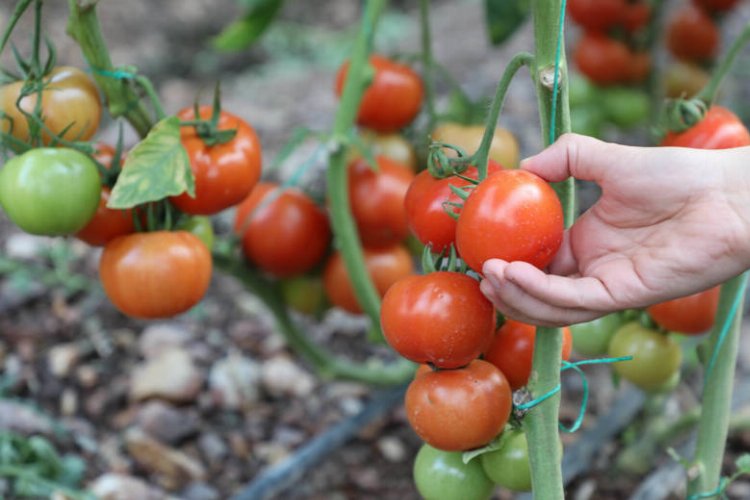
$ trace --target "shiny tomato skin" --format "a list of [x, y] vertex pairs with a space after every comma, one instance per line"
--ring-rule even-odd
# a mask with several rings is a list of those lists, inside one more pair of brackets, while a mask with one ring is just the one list
[[707, 13], [693, 5], [684, 5], [677, 10], [666, 25], [666, 44], [670, 53], [680, 60], [701, 62], [713, 59], [716, 55], [720, 45], [720, 33], [716, 24]]
[[573, 58], [580, 72], [596, 84], [604, 86], [626, 81], [630, 78], [630, 71], [631, 53], [624, 43], [597, 33], [586, 33], [578, 42], [574, 50]]
[[[448, 214], [443, 204], [447, 202], [460, 203], [460, 198], [452, 192], [450, 186], [464, 187], [468, 185], [467, 181], [455, 176], [442, 179], [435, 179], [428, 170], [423, 170], [414, 179], [410, 185], [405, 198], [405, 204], [410, 231], [425, 245], [431, 245], [434, 252], [440, 252], [446, 249], [455, 242], [456, 220]], [[488, 175], [503, 169], [497, 162], [490, 160], [488, 164]], [[471, 167], [460, 175], [476, 179], [478, 174], [476, 167]], [[451, 212], [458, 214], [458, 209], [454, 207]]]
[[414, 177], [413, 173], [406, 167], [384, 156], [376, 156], [378, 171], [374, 171], [364, 159], [360, 158], [354, 160], [348, 165], [349, 173], [348, 185], [352, 215], [358, 228], [363, 245], [371, 247], [385, 247], [401, 242], [407, 237], [409, 232], [404, 201], [408, 189]]
[[135, 226], [132, 209], [123, 210], [107, 208], [107, 204], [112, 190], [108, 187], [102, 187], [101, 195], [98, 207], [96, 211], [85, 227], [75, 234], [77, 238], [92, 246], [103, 246], [117, 237], [135, 232]]
[[[218, 123], [218, 130], [236, 129], [236, 135], [227, 142], [208, 146], [193, 127], [181, 127], [181, 142], [187, 152], [195, 179], [195, 198], [186, 193], [169, 199], [179, 210], [192, 215], [211, 215], [242, 202], [261, 178], [261, 144], [256, 132], [247, 122], [228, 112], [222, 110]], [[196, 120], [193, 108], [185, 108], [176, 115], [183, 121]], [[205, 105], [199, 108], [200, 118], [206, 120], [210, 119], [213, 107]]]
[[679, 133], [669, 132], [661, 142], [661, 146], [686, 147], [704, 149], [725, 149], [746, 146], [750, 145], [750, 134], [740, 119], [728, 109], [715, 105], [710, 108], [702, 120], [687, 130]]
[[628, 6], [625, 0], [569, 0], [567, 4], [568, 13], [575, 22], [588, 31], [605, 31], [621, 22], [625, 16]]
[[132, 234], [119, 237], [111, 241], [104, 247], [99, 266], [99, 276], [105, 292], [116, 308], [128, 316], [145, 319], [168, 318], [186, 311], [199, 302], [205, 294], [210, 284], [212, 265], [210, 253], [202, 241], [190, 233], [183, 231], [158, 231]]
[[520, 170], [502, 170], [489, 176], [473, 190], [464, 203], [456, 228], [456, 243], [458, 251], [464, 261], [476, 272], [481, 273], [484, 262], [492, 257], [510, 261], [525, 261], [539, 268], [545, 268], [555, 255], [562, 241], [563, 229], [563, 213], [559, 199], [550, 185], [534, 174]]
[[[414, 274], [414, 263], [408, 250], [401, 245], [394, 245], [383, 248], [363, 248], [366, 269], [381, 298], [394, 283], [401, 279]], [[357, 314], [363, 311], [357, 299], [342, 256], [339, 252], [335, 252], [329, 257], [323, 272], [323, 285], [326, 295], [331, 303], [351, 313]]]
[[[95, 134], [99, 126], [102, 108], [98, 90], [93, 80], [84, 72], [78, 68], [67, 66], [58, 66], [43, 78], [45, 87], [42, 91], [41, 116], [47, 128], [53, 133], [58, 135], [68, 128], [62, 138], [71, 141], [87, 141]], [[29, 142], [30, 136], [27, 118], [16, 105], [23, 85], [21, 80], [0, 87], [0, 102], [2, 111], [13, 120], [0, 119], [0, 130], [24, 142]], [[29, 114], [33, 113], [39, 94], [33, 93], [20, 100], [20, 107]], [[52, 139], [48, 132], [41, 131], [43, 145], [49, 145]]]
[[489, 499], [495, 486], [482, 470], [479, 460], [473, 460], [465, 464], [462, 458], [463, 454], [459, 452], [450, 452], [436, 449], [427, 444], [423, 444], [416, 456], [413, 469], [414, 483], [420, 495], [426, 500], [485, 500]]
[[332, 237], [327, 214], [314, 203], [310, 197], [295, 188], [284, 188], [282, 192], [277, 191], [278, 185], [261, 181], [237, 207], [234, 226], [236, 232], [242, 235], [242, 246], [245, 257], [262, 270], [278, 278], [287, 278], [305, 273], [320, 263], [327, 252]]
[[[445, 143], [460, 147], [468, 154], [472, 154], [479, 148], [485, 129], [484, 125], [475, 125], [452, 122], [442, 122], [430, 132], [432, 141]], [[488, 158], [500, 164], [504, 168], [518, 168], [520, 152], [518, 141], [510, 130], [497, 126], [491, 142]], [[458, 156], [453, 150], [447, 148], [443, 151], [450, 157]]]
[[425, 275], [416, 275], [403, 278], [390, 287], [384, 296], [381, 311], [381, 323], [385, 337], [393, 349], [406, 358], [418, 363], [430, 363], [441, 368], [455, 368], [466, 365], [479, 356], [492, 339], [495, 322], [495, 315], [493, 307], [482, 294], [477, 281], [466, 275], [454, 272], [436, 272]]
[[[508, 380], [513, 390], [517, 390], [527, 384], [531, 373], [536, 332], [535, 326], [510, 319], [506, 319], [505, 323], [498, 329], [491, 343], [484, 353], [484, 359], [494, 365], [501, 370]], [[570, 357], [572, 346], [572, 337], [569, 327], [564, 327], [563, 333], [562, 359], [567, 361]]]
[[426, 443], [435, 448], [446, 451], [464, 451], [483, 446], [501, 433], [509, 418], [512, 405], [512, 396], [511, 389], [503, 373], [490, 363], [477, 359], [464, 368], [429, 372], [418, 376], [410, 383], [405, 396], [405, 407], [408, 419], [413, 429]]
[[653, 305], [647, 308], [647, 312], [658, 325], [667, 330], [687, 334], [700, 334], [710, 329], [714, 322], [719, 303], [720, 287], [718, 286], [707, 290], [694, 294]]
[[[379, 132], [392, 132], [404, 127], [413, 121], [421, 108], [424, 92], [422, 80], [418, 74], [408, 66], [398, 63], [380, 55], [370, 55], [370, 63], [374, 70], [374, 74], [371, 82], [363, 94], [357, 117], [357, 124]], [[337, 96], [341, 97], [350, 62], [346, 61], [339, 69], [336, 76], [335, 89]]]

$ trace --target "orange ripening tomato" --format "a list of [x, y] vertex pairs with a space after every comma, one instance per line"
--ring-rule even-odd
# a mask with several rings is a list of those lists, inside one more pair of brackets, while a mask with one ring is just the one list
[[286, 188], [277, 192], [278, 184], [260, 182], [237, 208], [234, 226], [235, 231], [242, 236], [242, 246], [245, 257], [264, 271], [276, 277], [285, 278], [305, 273], [317, 265], [325, 256], [331, 240], [331, 231], [327, 215], [311, 198], [295, 188]]
[[598, 85], [610, 85], [628, 80], [631, 57], [630, 51], [626, 45], [619, 41], [597, 33], [586, 33], [579, 41], [574, 50], [573, 58], [582, 74]]
[[[212, 215], [241, 202], [250, 192], [260, 179], [261, 171], [261, 144], [255, 131], [248, 123], [234, 115], [222, 110], [218, 123], [218, 130], [236, 130], [236, 135], [227, 142], [208, 146], [192, 126], [181, 128], [181, 141], [187, 152], [195, 179], [195, 198], [186, 193], [170, 198], [171, 202], [180, 210], [191, 215]], [[196, 120], [193, 108], [185, 108], [176, 115], [183, 121]], [[199, 108], [200, 119], [209, 120], [213, 110], [211, 106], [205, 105]]]
[[185, 312], [199, 302], [205, 294], [210, 283], [212, 268], [211, 256], [205, 244], [193, 234], [183, 231], [159, 231], [144, 233], [135, 233], [115, 238], [104, 247], [99, 266], [99, 274], [105, 293], [120, 311], [132, 317], [145, 319], [166, 318]]
[[589, 31], [604, 31], [622, 22], [628, 8], [628, 5], [625, 0], [569, 0], [567, 4], [568, 11], [572, 19], [577, 22], [580, 26]]
[[661, 142], [661, 146], [686, 147], [702, 149], [726, 149], [750, 145], [750, 134], [740, 119], [732, 112], [722, 106], [712, 106], [702, 120], [683, 132], [675, 133], [671, 132], [667, 134]]
[[[357, 118], [357, 124], [381, 132], [392, 132], [404, 127], [413, 121], [421, 108], [424, 92], [423, 84], [420, 76], [408, 66], [400, 64], [380, 55], [371, 55], [369, 61], [374, 70], [374, 75], [361, 100]], [[340, 67], [336, 76], [335, 89], [337, 96], [341, 97], [348, 72], [349, 62], [347, 61]]]
[[[414, 264], [411, 256], [407, 249], [401, 245], [395, 245], [384, 248], [363, 248], [366, 269], [380, 296], [383, 297], [390, 286], [399, 280], [414, 273]], [[330, 257], [323, 272], [323, 283], [326, 294], [331, 303], [349, 312], [357, 314], [362, 312], [340, 252], [335, 252]]]
[[510, 416], [512, 405], [512, 395], [510, 387], [503, 373], [490, 363], [480, 360], [474, 360], [466, 367], [453, 370], [441, 370], [417, 375], [408, 387], [405, 398], [405, 407], [408, 419], [415, 432], [427, 443], [436, 448], [447, 451], [457, 451], [468, 450], [485, 445], [501, 433]]
[[[507, 319], [505, 323], [498, 329], [492, 342], [484, 353], [484, 359], [494, 365], [501, 370], [508, 380], [513, 390], [517, 390], [527, 384], [531, 373], [532, 367], [536, 330], [535, 326], [510, 319]], [[567, 361], [570, 357], [572, 346], [572, 336], [569, 327], [564, 327], [563, 333], [562, 359]]]
[[697, 334], [705, 332], [713, 325], [718, 307], [720, 287], [718, 286], [702, 292], [656, 304], [647, 308], [647, 312], [658, 325], [665, 329], [685, 334]]
[[714, 58], [719, 48], [720, 36], [718, 28], [713, 20], [702, 10], [692, 5], [685, 5], [677, 10], [666, 26], [666, 45], [671, 54], [681, 60], [701, 62]]

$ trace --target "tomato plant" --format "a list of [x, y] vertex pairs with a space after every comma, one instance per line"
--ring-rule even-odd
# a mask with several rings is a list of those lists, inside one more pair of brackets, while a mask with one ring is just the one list
[[464, 465], [462, 453], [439, 450], [425, 443], [420, 449], [416, 456], [413, 468], [414, 482], [421, 496], [427, 500], [484, 500], [490, 498], [494, 485], [490, 479], [485, 475], [478, 460], [474, 460]]
[[613, 368], [622, 378], [627, 380], [644, 390], [655, 390], [667, 382], [679, 371], [682, 355], [679, 345], [668, 336], [635, 322], [631, 322], [624, 325], [616, 331], [609, 344], [608, 353], [610, 357], [616, 357], [633, 356], [632, 360], [614, 363]]
[[331, 233], [327, 215], [306, 195], [295, 188], [284, 188], [279, 191], [279, 186], [272, 183], [260, 182], [238, 206], [235, 216], [234, 230], [242, 236], [242, 246], [244, 254], [248, 260], [266, 272], [277, 277], [289, 277], [305, 273], [321, 262], [327, 251], [330, 243]]
[[506, 428], [501, 437], [498, 449], [483, 454], [479, 457], [485, 473], [494, 483], [513, 491], [522, 492], [531, 491], [531, 473], [528, 452], [528, 445], [526, 435], [521, 428]]
[[[245, 121], [230, 113], [222, 111], [218, 120], [217, 127], [219, 131], [235, 130], [235, 136], [226, 142], [213, 144], [200, 134], [200, 126], [185, 126], [181, 128], [181, 142], [188, 154], [195, 181], [195, 198], [186, 193], [171, 198], [172, 203], [183, 212], [196, 215], [210, 215], [237, 204], [247, 197], [260, 178], [261, 170], [261, 145], [255, 130]], [[177, 114], [182, 121], [196, 120], [194, 108], [185, 108]], [[213, 110], [212, 106], [204, 105], [199, 108], [199, 119], [210, 120]]]
[[[366, 269], [372, 280], [380, 296], [384, 296], [388, 289], [399, 280], [414, 273], [414, 267], [411, 255], [407, 249], [401, 245], [394, 245], [383, 248], [363, 248]], [[332, 304], [352, 313], [361, 313], [362, 310], [357, 299], [342, 257], [339, 252], [334, 252], [328, 260], [323, 271], [323, 283], [326, 295]]]
[[720, 291], [720, 287], [719, 286], [694, 294], [653, 305], [647, 308], [647, 312], [656, 323], [664, 329], [686, 334], [697, 334], [705, 332], [713, 325], [718, 307]]
[[669, 132], [661, 142], [661, 146], [688, 147], [706, 149], [725, 149], [750, 145], [750, 134], [740, 119], [728, 109], [715, 105], [710, 108], [703, 119], [687, 130], [679, 133]]
[[[49, 144], [52, 139], [50, 132], [66, 140], [87, 141], [95, 134], [99, 126], [102, 108], [98, 91], [94, 82], [87, 74], [78, 68], [67, 66], [58, 66], [43, 78], [41, 96], [41, 118], [49, 131], [43, 130], [41, 136], [44, 144]], [[0, 101], [3, 113], [10, 119], [0, 119], [0, 130], [24, 142], [30, 142], [30, 130], [26, 114], [33, 114], [40, 94], [36, 92], [20, 97], [25, 82], [17, 81], [0, 87]]]
[[[479, 148], [484, 132], [484, 125], [478, 125], [462, 124], [454, 122], [443, 122], [430, 132], [432, 141], [451, 144], [464, 150], [467, 155], [473, 154]], [[505, 168], [517, 168], [519, 161], [519, 146], [517, 140], [510, 130], [500, 127], [496, 127], [489, 150], [489, 158]], [[454, 156], [455, 152], [449, 149], [444, 150], [450, 156]]]
[[94, 215], [100, 200], [101, 186], [98, 170], [93, 161], [84, 154], [72, 149], [62, 148], [37, 148], [12, 158], [0, 170], [0, 204], [13, 222], [26, 232], [39, 235], [70, 235], [82, 229]]
[[585, 33], [579, 41], [574, 50], [573, 58], [580, 71], [593, 82], [599, 85], [609, 85], [628, 80], [630, 76], [631, 54], [626, 45], [621, 42], [598, 33]]
[[145, 233], [136, 233], [119, 237], [110, 242], [104, 247], [99, 266], [99, 275], [105, 292], [114, 305], [123, 313], [136, 318], [152, 319], [170, 317], [188, 310], [201, 300], [209, 286], [212, 268], [211, 256], [205, 244], [193, 234], [183, 231], [156, 231]]
[[[536, 333], [536, 327], [532, 325], [510, 319], [506, 319], [505, 323], [498, 329], [490, 344], [484, 352], [484, 359], [494, 365], [503, 372], [514, 391], [525, 386], [528, 382], [531, 373]], [[572, 340], [570, 329], [566, 327], [563, 331], [562, 359], [568, 360], [571, 352]]]
[[666, 25], [666, 44], [668, 49], [676, 58], [688, 61], [702, 62], [713, 58], [718, 51], [720, 39], [720, 33], [714, 21], [702, 10], [692, 5], [684, 5], [678, 9]]
[[572, 336], [573, 350], [580, 355], [585, 356], [599, 356], [607, 353], [610, 340], [614, 334], [623, 324], [623, 319], [619, 313], [613, 313], [593, 320], [588, 322], [571, 325], [570, 328]]
[[628, 9], [628, 5], [625, 0], [569, 0], [567, 4], [568, 11], [572, 19], [588, 31], [604, 31], [623, 21], [626, 16]]
[[405, 196], [414, 175], [408, 168], [382, 155], [376, 157], [378, 170], [374, 171], [364, 159], [358, 158], [349, 164], [349, 190], [351, 210], [363, 244], [370, 247], [391, 245], [403, 241], [409, 233], [404, 202]]
[[[449, 203], [460, 203], [460, 198], [451, 190], [450, 185], [459, 187], [467, 185], [467, 181], [456, 176], [439, 179], [434, 178], [427, 169], [418, 174], [410, 185], [405, 198], [405, 204], [408, 224], [412, 232], [424, 245], [431, 245], [433, 252], [440, 252], [446, 249], [455, 242], [456, 220], [445, 211], [449, 210], [456, 214], [460, 213], [458, 208], [444, 204]], [[477, 180], [478, 173], [476, 167], [471, 167], [460, 175]], [[503, 169], [497, 162], [490, 160], [488, 164], [488, 175]]]
[[465, 365], [480, 355], [492, 338], [495, 322], [495, 315], [493, 307], [480, 291], [478, 282], [470, 277], [460, 273], [450, 272], [435, 272], [424, 275], [414, 275], [399, 280], [384, 295], [381, 312], [381, 322], [386, 341], [402, 356], [418, 363], [429, 363], [442, 368], [456, 368]]
[[418, 375], [411, 383], [406, 391], [405, 404], [407, 416], [414, 431], [428, 444], [441, 450], [450, 451], [469, 450], [486, 444], [501, 433], [510, 415], [512, 404], [512, 396], [510, 387], [503, 373], [490, 363], [480, 360], [474, 360], [466, 367], [453, 370], [441, 370]]
[[527, 171], [513, 170], [502, 170], [489, 176], [474, 189], [464, 203], [456, 228], [456, 241], [458, 252], [470, 268], [481, 273], [483, 263], [488, 259], [497, 258], [509, 261], [524, 261], [541, 268], [547, 266], [554, 256], [562, 242], [563, 228], [563, 214], [560, 202], [554, 190], [543, 179]]
[[[422, 81], [420, 76], [408, 66], [379, 55], [371, 55], [369, 61], [374, 71], [373, 77], [362, 98], [357, 117], [357, 123], [365, 127], [381, 132], [390, 132], [400, 129], [412, 122], [421, 108], [424, 92]], [[339, 69], [336, 76], [335, 88], [337, 96], [341, 96], [348, 72], [349, 64], [347, 60]]]

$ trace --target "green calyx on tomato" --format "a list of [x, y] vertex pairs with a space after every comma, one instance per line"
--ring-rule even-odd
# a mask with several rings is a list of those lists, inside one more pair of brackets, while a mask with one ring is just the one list
[[193, 234], [205, 244], [210, 252], [213, 248], [214, 240], [215, 240], [213, 227], [210, 218], [206, 216], [193, 216], [191, 217], [187, 217], [181, 221], [176, 227], [177, 230], [183, 230]]
[[65, 148], [37, 148], [15, 157], [8, 161], [0, 171], [0, 204], [11, 220], [23, 230], [31, 234], [55, 236], [74, 234], [85, 226], [94, 215], [100, 202], [101, 185], [99, 173], [93, 160], [79, 151]]
[[420, 449], [415, 460], [413, 470], [414, 481], [418, 491], [427, 500], [484, 500], [489, 498], [494, 488], [494, 484], [485, 474], [479, 461], [462, 462], [462, 453], [439, 450], [425, 443]]

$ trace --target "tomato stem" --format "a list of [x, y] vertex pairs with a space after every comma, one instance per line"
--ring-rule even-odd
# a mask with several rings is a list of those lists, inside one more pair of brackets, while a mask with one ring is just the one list
[[422, 52], [423, 72], [423, 79], [425, 83], [426, 97], [426, 103], [428, 118], [427, 130], [431, 131], [434, 129], [436, 120], [434, 77], [434, 60], [432, 51], [431, 36], [431, 32], [429, 20], [429, 0], [420, 0], [420, 12]]
[[704, 88], [697, 94], [696, 98], [705, 102], [709, 107], [713, 104], [721, 84], [733, 65], [741, 51], [750, 40], [750, 22], [747, 22], [743, 28], [739, 36], [735, 38], [729, 50], [724, 56], [712, 74], [711, 78]]

